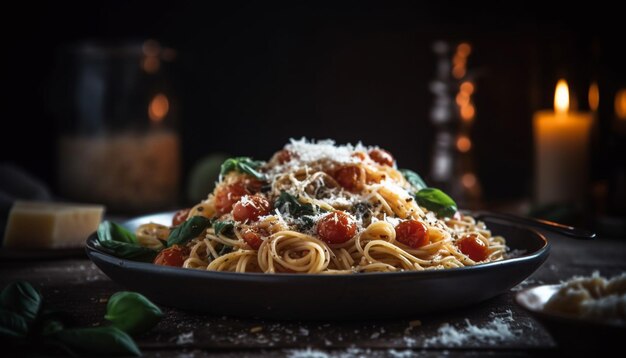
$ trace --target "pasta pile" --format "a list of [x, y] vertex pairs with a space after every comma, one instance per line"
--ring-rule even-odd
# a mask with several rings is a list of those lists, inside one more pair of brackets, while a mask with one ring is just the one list
[[[456, 268], [503, 259], [507, 249], [504, 238], [492, 235], [483, 223], [456, 211], [456, 204], [444, 193], [426, 186], [416, 173], [398, 169], [392, 155], [380, 148], [357, 145], [337, 145], [331, 140], [315, 141], [293, 140], [267, 162], [259, 162], [246, 158], [233, 158], [222, 165], [222, 175], [214, 190], [206, 199], [189, 210], [179, 213], [180, 225], [188, 224], [195, 216], [204, 216], [209, 224], [199, 235], [180, 245], [162, 251], [154, 263], [172, 265], [163, 254], [174, 248], [181, 256], [182, 267], [205, 270], [239, 272], [332, 274]], [[170, 228], [149, 226], [138, 228], [139, 242], [146, 246], [156, 242], [154, 238]]]

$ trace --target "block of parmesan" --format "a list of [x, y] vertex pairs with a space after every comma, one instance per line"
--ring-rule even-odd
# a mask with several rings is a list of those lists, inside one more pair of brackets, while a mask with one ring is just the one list
[[11, 209], [6, 227], [3, 246], [9, 248], [31, 249], [52, 248], [75, 248], [84, 246], [86, 238], [97, 229], [104, 212], [104, 207], [100, 205], [94, 205], [23, 201], [16, 201]]

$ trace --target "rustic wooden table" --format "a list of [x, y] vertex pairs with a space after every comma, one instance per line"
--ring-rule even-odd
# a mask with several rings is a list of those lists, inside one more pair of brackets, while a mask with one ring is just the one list
[[[594, 241], [578, 241], [549, 234], [552, 248], [550, 257], [539, 270], [524, 282], [503, 295], [474, 306], [445, 313], [411, 317], [401, 320], [350, 322], [288, 322], [208, 316], [164, 307], [165, 317], [152, 331], [136, 339], [146, 357], [174, 356], [195, 357], [212, 356], [229, 357], [234, 356], [347, 357], [374, 356], [408, 357], [417, 354], [428, 356], [451, 355], [486, 355], [505, 356], [552, 355], [566, 348], [541, 324], [514, 302], [514, 294], [523, 288], [546, 283], [557, 283], [574, 275], [588, 275], [597, 270], [607, 277], [626, 271], [626, 240], [601, 238]], [[15, 280], [27, 280], [36, 286], [52, 306], [72, 312], [80, 325], [102, 325], [107, 298], [122, 288], [107, 277], [85, 257], [61, 259], [33, 260], [3, 258], [0, 262], [0, 288]], [[455, 342], [455, 332], [470, 334], [465, 339]], [[467, 325], [476, 326], [470, 333]]]

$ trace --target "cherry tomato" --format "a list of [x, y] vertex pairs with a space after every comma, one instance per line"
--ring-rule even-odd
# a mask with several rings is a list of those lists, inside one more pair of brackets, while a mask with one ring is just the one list
[[249, 229], [247, 229], [242, 232], [242, 236], [245, 242], [252, 248], [256, 250], [258, 250], [263, 242], [263, 234], [268, 234], [252, 228]]
[[460, 251], [471, 258], [473, 260], [478, 262], [487, 259], [488, 255], [489, 255], [487, 245], [475, 234], [469, 234], [456, 241], [456, 244]]
[[392, 155], [387, 151], [383, 149], [373, 149], [368, 153], [371, 159], [376, 162], [382, 165], [393, 166], [394, 159]]
[[274, 154], [274, 158], [278, 161], [279, 164], [283, 164], [288, 162], [291, 161], [292, 157], [292, 153], [289, 151], [285, 149], [279, 151]]
[[408, 220], [402, 222], [396, 226], [395, 230], [396, 232], [396, 240], [414, 249], [416, 249], [428, 244], [429, 242], [429, 236], [427, 226], [423, 223], [416, 220]]
[[256, 221], [261, 216], [266, 215], [270, 212], [271, 206], [269, 202], [266, 198], [262, 196], [257, 194], [257, 195], [248, 196], [248, 195], [242, 197], [233, 207], [233, 218], [237, 221]]
[[350, 240], [356, 233], [357, 226], [351, 216], [341, 211], [335, 211], [328, 214], [319, 220], [317, 227], [317, 233], [321, 240], [330, 244], [339, 244]]
[[176, 245], [170, 247], [162, 250], [154, 260], [154, 264], [161, 265], [178, 267], [182, 267], [186, 256], [188, 256], [188, 249]]
[[189, 208], [185, 208], [187, 209], [182, 209], [176, 212], [173, 217], [172, 222], [172, 226], [178, 226], [186, 221], [187, 218], [191, 209]]
[[350, 191], [358, 191], [361, 187], [361, 178], [362, 172], [358, 167], [354, 166], [346, 166], [341, 168], [336, 171], [334, 177], [337, 182], [344, 188]]
[[265, 183], [259, 180], [249, 178], [244, 180], [244, 184], [243, 184], [246, 191], [250, 194], [254, 194], [260, 192]]
[[234, 204], [240, 200], [242, 196], [248, 194], [248, 193], [243, 183], [239, 182], [233, 184], [219, 188], [216, 192], [215, 197], [215, 207], [218, 215], [222, 215], [231, 211]]

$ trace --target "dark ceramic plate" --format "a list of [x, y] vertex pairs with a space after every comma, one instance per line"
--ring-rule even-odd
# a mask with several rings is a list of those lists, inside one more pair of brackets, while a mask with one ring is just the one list
[[[505, 236], [510, 249], [524, 250], [525, 254], [515, 258], [469, 267], [441, 270], [386, 273], [369, 273], [334, 275], [233, 273], [204, 271], [162, 266], [116, 258], [98, 250], [94, 244], [96, 237], [94, 232], [87, 240], [87, 255], [111, 279], [130, 290], [138, 291], [158, 303], [167, 306], [219, 315], [268, 318], [272, 319], [335, 320], [391, 318], [449, 310], [477, 303], [506, 292], [532, 274], [548, 257], [549, 245], [542, 235], [528, 228], [489, 220], [488, 224], [494, 234]], [[123, 224], [132, 229], [143, 223], [154, 222], [167, 224], [171, 223], [172, 212], [136, 218]]]

